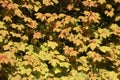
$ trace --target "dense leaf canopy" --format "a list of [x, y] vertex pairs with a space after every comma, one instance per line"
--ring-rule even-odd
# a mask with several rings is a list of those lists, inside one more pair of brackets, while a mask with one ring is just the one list
[[120, 80], [120, 0], [0, 0], [0, 80], [6, 79], [7, 80]]

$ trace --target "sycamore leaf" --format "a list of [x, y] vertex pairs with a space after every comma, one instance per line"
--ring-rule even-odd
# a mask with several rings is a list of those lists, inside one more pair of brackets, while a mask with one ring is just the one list
[[105, 28], [101, 29], [99, 27], [98, 31], [100, 35], [100, 37], [105, 38], [109, 37], [111, 33], [109, 30], [110, 29]]
[[33, 34], [33, 38], [36, 39], [40, 39], [42, 37], [42, 33], [40, 32], [36, 32]]
[[10, 16], [6, 16], [2, 19], [7, 22], [12, 22], [12, 20]]
[[6, 29], [6, 26], [4, 26], [4, 22], [0, 21], [0, 29]]
[[112, 24], [110, 27], [110, 29], [115, 30], [117, 30], [119, 26], [116, 24]]
[[21, 80], [21, 77], [18, 73], [16, 76], [11, 78], [11, 80]]
[[31, 28], [36, 28], [38, 24], [35, 20], [30, 22], [26, 25], [29, 26]]
[[77, 51], [82, 52], [86, 52], [88, 48], [89, 47], [84, 45], [83, 47], [79, 48], [79, 50]]
[[120, 21], [120, 16], [116, 16], [115, 19], [115, 21]]
[[92, 7], [96, 7], [97, 6], [97, 2], [95, 1], [82, 1], [83, 5], [85, 6]]
[[76, 80], [88, 80], [88, 75], [84, 74], [86, 73], [80, 72], [76, 74], [78, 75], [74, 76], [76, 77]]
[[65, 61], [66, 57], [62, 55], [58, 55], [57, 58], [58, 59], [62, 61]]
[[48, 46], [52, 48], [53, 50], [59, 45], [57, 43], [52, 41], [48, 41]]
[[58, 15], [58, 18], [62, 18], [66, 16], [65, 14], [61, 13]]
[[90, 47], [91, 50], [93, 50], [97, 47], [99, 47], [99, 44], [97, 43], [91, 43], [87, 46]]
[[35, 12], [39, 12], [37, 11], [41, 8], [38, 6], [34, 6], [34, 7]]
[[43, 0], [43, 4], [47, 6], [52, 5], [54, 5], [52, 1], [50, 0]]
[[59, 60], [55, 59], [51, 59], [53, 60], [50, 60], [49, 64], [50, 62], [52, 66], [54, 67], [58, 66], [56, 65], [60, 63]]
[[24, 41], [27, 40], [28, 40], [28, 36], [24, 35], [20, 38]]
[[18, 50], [25, 51], [26, 46], [27, 44], [21, 42], [21, 43], [16, 44], [16, 45], [18, 49]]
[[4, 50], [9, 50], [10, 48], [10, 46], [9, 45], [5, 45], [3, 46]]
[[37, 66], [33, 68], [33, 71], [36, 71], [40, 72], [41, 71], [40, 66]]
[[90, 52], [87, 52], [88, 57], [93, 58], [96, 56], [96, 52], [92, 51], [88, 51]]
[[114, 16], [114, 9], [109, 10], [111, 11], [105, 10], [105, 12], [104, 12], [107, 16], [112, 17]]
[[120, 3], [120, 0], [113, 0], [117, 3]]
[[29, 46], [25, 47], [27, 50], [32, 51], [34, 50], [34, 46], [32, 45], [27, 45]]
[[70, 64], [66, 62], [61, 62], [58, 64], [62, 67], [64, 67], [69, 68], [70, 66]]
[[88, 71], [89, 69], [88, 65], [84, 66], [78, 66], [78, 71]]
[[54, 72], [56, 74], [61, 73], [62, 69], [59, 67], [55, 67]]
[[74, 6], [71, 4], [70, 3], [67, 7], [67, 8], [70, 12], [72, 10]]
[[105, 46], [101, 46], [100, 48], [99, 46], [100, 51], [102, 51], [104, 53], [108, 52], [106, 51], [111, 51], [110, 47]]
[[22, 13], [21, 10], [17, 9], [15, 11], [15, 15], [18, 15], [16, 16], [21, 17]]
[[52, 58], [52, 56], [50, 54], [43, 51], [40, 51], [39, 54], [40, 54], [39, 58], [44, 61], [49, 60], [53, 59]]
[[0, 63], [3, 63], [8, 64], [9, 61], [6, 55], [0, 54]]
[[102, 4], [106, 3], [106, 0], [98, 0], [99, 3]]
[[55, 4], [59, 3], [58, 0], [52, 0]]
[[87, 58], [83, 56], [79, 58], [78, 61], [83, 64], [86, 63], [88, 63]]
[[40, 19], [42, 21], [46, 20], [46, 16], [44, 14], [40, 13], [36, 13], [35, 16], [36, 14], [36, 19]]
[[27, 69], [26, 69], [25, 73], [29, 76], [31, 74], [32, 70], [33, 69], [29, 68]]
[[0, 36], [0, 42], [3, 42], [4, 37], [2, 36]]

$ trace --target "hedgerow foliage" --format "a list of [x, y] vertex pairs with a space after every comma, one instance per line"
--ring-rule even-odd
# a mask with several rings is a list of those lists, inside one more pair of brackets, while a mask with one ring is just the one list
[[119, 80], [120, 78], [120, 0], [0, 0], [0, 69], [1, 75], [0, 73], [0, 78], [7, 78], [7, 80]]

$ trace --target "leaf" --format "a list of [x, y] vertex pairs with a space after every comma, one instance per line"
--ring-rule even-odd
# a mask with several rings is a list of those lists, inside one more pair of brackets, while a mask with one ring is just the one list
[[105, 38], [109, 37], [111, 34], [112, 33], [108, 30], [110, 29], [105, 28], [101, 29], [99, 27], [98, 31], [100, 35], [100, 37]]
[[37, 11], [41, 8], [38, 6], [34, 6], [34, 7], [35, 12], [39, 12]]
[[70, 66], [70, 64], [66, 62], [61, 62], [58, 64], [62, 67], [69, 68]]
[[117, 30], [119, 26], [116, 24], [112, 24], [110, 27], [110, 29], [115, 30]]
[[75, 76], [76, 78], [76, 80], [87, 80], [88, 79], [88, 75], [82, 72], [80, 72]]
[[6, 29], [6, 25], [5, 27], [4, 22], [0, 21], [0, 29]]
[[30, 75], [32, 71], [31, 68], [29, 68], [25, 70], [25, 72], [27, 75], [28, 77]]
[[82, 1], [83, 5], [89, 7], [97, 7], [97, 2], [95, 1]]
[[62, 60], [60, 61], [65, 61], [66, 57], [62, 55], [57, 55], [57, 59]]
[[25, 47], [27, 50], [32, 51], [34, 50], [34, 46], [32, 45], [27, 45], [29, 46]]
[[36, 13], [35, 16], [36, 14], [36, 19], [40, 19], [42, 21], [46, 20], [46, 16], [44, 14], [40, 13]]
[[88, 51], [90, 52], [87, 52], [88, 57], [93, 58], [95, 58], [96, 54], [96, 52], [92, 51]]
[[62, 69], [59, 67], [55, 67], [54, 72], [56, 74], [61, 73]]
[[104, 12], [107, 16], [112, 17], [114, 16], [114, 9], [109, 10], [111, 11], [105, 10], [105, 12]]
[[5, 45], [3, 46], [4, 50], [10, 50], [10, 46], [9, 45]]
[[106, 0], [98, 0], [99, 3], [102, 4], [106, 3]]
[[39, 58], [44, 61], [47, 61], [52, 59], [52, 57], [49, 53], [42, 51], [40, 51], [39, 54], [40, 55]]
[[11, 78], [11, 80], [21, 80], [21, 77], [18, 73], [16, 76]]
[[58, 15], [58, 18], [62, 18], [66, 16], [65, 14], [61, 13]]
[[91, 43], [87, 46], [89, 46], [91, 50], [95, 50], [94, 49], [99, 46], [99, 44], [95, 43]]
[[35, 29], [37, 26], [38, 24], [35, 20], [30, 22], [26, 25], [29, 26], [31, 28]]
[[59, 45], [57, 43], [52, 41], [48, 41], [48, 46], [52, 48], [53, 50]]
[[116, 16], [115, 19], [115, 21], [120, 21], [120, 16]]
[[104, 54], [105, 53], [109, 51], [111, 51], [110, 47], [105, 46], [101, 46], [100, 48], [99, 46], [100, 52], [101, 50]]
[[54, 5], [52, 1], [50, 0], [43, 0], [43, 4], [47, 6]]
[[78, 51], [81, 52], [86, 52], [88, 48], [89, 47], [84, 45], [83, 47], [80, 47]]
[[51, 0], [56, 4], [60, 3], [58, 1], [58, 0]]
[[0, 54], [0, 63], [1, 63], [5, 64], [3, 63], [8, 64], [9, 61], [8, 60], [7, 56], [2, 54]]
[[58, 66], [56, 65], [60, 63], [59, 60], [55, 59], [53, 59], [48, 62], [51, 63], [52, 66], [54, 67]]
[[41, 71], [40, 66], [37, 66], [33, 68], [33, 71], [36, 71], [40, 72]]
[[87, 59], [88, 58], [83, 56], [79, 58], [78, 61], [83, 64], [86, 63], [88, 63]]
[[16, 16], [21, 17], [22, 13], [21, 10], [17, 9], [15, 11], [15, 15], [18, 15]]
[[74, 6], [71, 4], [70, 3], [67, 7], [67, 8], [70, 12], [72, 10]]
[[88, 65], [84, 66], [78, 66], [78, 71], [88, 71], [89, 69]]
[[113, 0], [117, 3], [120, 3], [120, 0]]
[[39, 39], [42, 38], [42, 33], [40, 32], [35, 32], [33, 35], [34, 40], [35, 39]]
[[94, 50], [95, 48], [100, 46], [101, 42], [99, 39], [92, 39], [91, 41], [90, 39], [90, 44], [87, 46], [90, 47], [91, 50]]
[[3, 36], [0, 36], [0, 42], [3, 42], [4, 38]]
[[7, 22], [12, 22], [12, 20], [10, 16], [6, 16], [2, 19]]
[[23, 43], [19, 43], [21, 44], [18, 44], [17, 48], [18, 46], [18, 50], [25, 51], [26, 45], [28, 44]]

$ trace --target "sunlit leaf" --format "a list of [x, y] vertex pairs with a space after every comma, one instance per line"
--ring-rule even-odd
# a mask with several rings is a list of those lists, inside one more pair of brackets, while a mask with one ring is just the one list
[[108, 52], [106, 51], [111, 51], [110, 47], [104, 46], [99, 47], [99, 49], [104, 53]]
[[61, 73], [61, 71], [62, 71], [60, 67], [56, 67], [54, 70], [55, 75], [56, 74]]
[[53, 49], [55, 49], [58, 45], [56, 42], [48, 41], [48, 46], [52, 48]]

